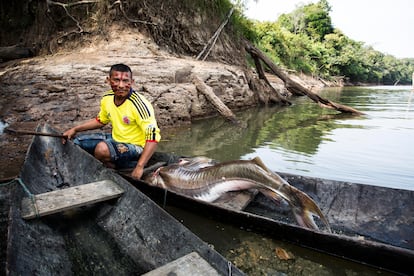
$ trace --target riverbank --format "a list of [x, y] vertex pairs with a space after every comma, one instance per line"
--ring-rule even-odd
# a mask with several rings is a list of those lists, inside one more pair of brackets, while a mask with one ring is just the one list
[[[250, 77], [244, 68], [216, 62], [196, 61], [194, 57], [180, 56], [161, 49], [151, 39], [132, 29], [121, 33], [114, 27], [109, 40], [96, 39], [87, 47], [58, 53], [53, 55], [43, 56], [0, 64], [0, 120], [16, 129], [33, 130], [37, 124], [47, 122], [62, 132], [79, 122], [96, 116], [99, 109], [99, 101], [103, 92], [109, 89], [105, 79], [110, 66], [115, 63], [126, 63], [132, 67], [136, 83], [135, 87], [153, 103], [161, 129], [180, 125], [190, 124], [193, 120], [218, 115], [217, 111], [196, 88], [192, 81], [193, 74], [200, 77], [228, 107], [234, 110], [243, 109], [261, 104], [260, 97], [268, 97], [265, 90], [261, 96], [249, 86]], [[1, 165], [4, 169], [0, 174], [0, 179], [17, 176], [31, 137], [2, 134], [0, 138]], [[309, 77], [290, 75], [297, 81], [307, 87], [323, 87], [324, 83]], [[282, 94], [288, 94], [282, 81], [276, 77], [270, 76], [271, 85]]]

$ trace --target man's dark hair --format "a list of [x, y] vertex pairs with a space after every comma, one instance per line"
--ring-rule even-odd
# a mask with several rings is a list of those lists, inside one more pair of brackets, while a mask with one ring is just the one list
[[109, 74], [110, 78], [113, 71], [126, 72], [130, 72], [132, 78], [132, 71], [130, 67], [124, 64], [116, 64], [112, 65], [109, 72]]

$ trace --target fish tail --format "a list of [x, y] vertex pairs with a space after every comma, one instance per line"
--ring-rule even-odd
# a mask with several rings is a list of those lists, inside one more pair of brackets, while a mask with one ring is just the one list
[[294, 214], [297, 220], [302, 222], [302, 226], [308, 227], [314, 229], [319, 229], [314, 220], [313, 215], [317, 216], [323, 223], [328, 231], [331, 232], [331, 229], [328, 221], [320, 209], [314, 201], [307, 195], [301, 191], [291, 186], [290, 188], [295, 195], [293, 196], [294, 202], [292, 202]]
[[315, 202], [307, 195], [301, 191], [292, 186], [288, 184], [284, 184], [280, 189], [275, 189], [271, 187], [265, 186], [261, 189], [262, 193], [273, 200], [280, 201], [281, 198], [288, 202], [292, 210], [294, 216], [297, 222], [300, 226], [312, 229], [319, 230], [319, 228], [314, 220], [314, 215], [320, 218], [323, 223], [328, 231], [331, 232], [330, 226], [327, 220]]

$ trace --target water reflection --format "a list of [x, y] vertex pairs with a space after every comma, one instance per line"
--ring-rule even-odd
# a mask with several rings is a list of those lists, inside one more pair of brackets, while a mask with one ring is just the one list
[[322, 108], [305, 97], [295, 100], [292, 107], [266, 107], [250, 109], [237, 114], [238, 118], [244, 123], [244, 127], [235, 126], [219, 117], [196, 122], [189, 127], [162, 132], [164, 140], [160, 145], [161, 150], [174, 152], [185, 155], [203, 155], [220, 160], [246, 159], [259, 156], [271, 170], [377, 185], [414, 189], [413, 179], [414, 151], [410, 138], [414, 133], [414, 108], [410, 100], [412, 94], [411, 87], [358, 87], [339, 89], [325, 89], [321, 96], [336, 102], [354, 107], [367, 115], [357, 117]]

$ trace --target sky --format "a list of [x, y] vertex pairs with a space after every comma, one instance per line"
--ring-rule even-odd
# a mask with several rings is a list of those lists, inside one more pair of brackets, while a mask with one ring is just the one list
[[[414, 0], [327, 0], [332, 9], [330, 14], [334, 27], [340, 29], [345, 35], [354, 40], [364, 42], [364, 44], [386, 54], [390, 54], [398, 58], [414, 58]], [[315, 3], [319, 0], [257, 0], [257, 4], [252, 0], [248, 0], [245, 14], [248, 18], [255, 19], [262, 21], [276, 21], [280, 14], [292, 12], [298, 5], [303, 4]]]

